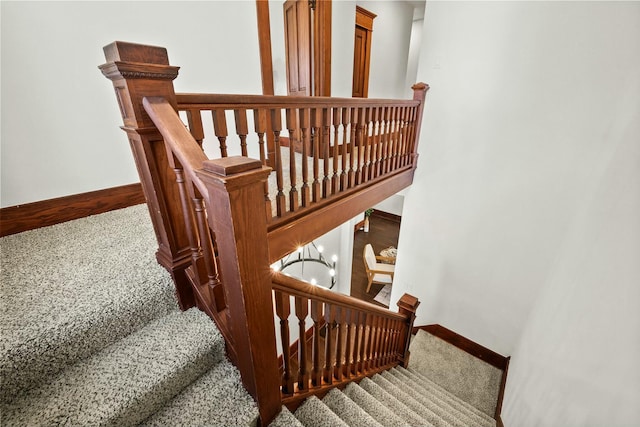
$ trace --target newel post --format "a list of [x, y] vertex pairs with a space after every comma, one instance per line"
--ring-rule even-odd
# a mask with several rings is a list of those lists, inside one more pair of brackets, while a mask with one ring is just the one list
[[404, 352], [400, 355], [401, 365], [406, 368], [408, 366], [410, 355], [409, 349], [413, 327], [416, 316], [416, 310], [420, 303], [416, 297], [405, 293], [400, 299], [397, 304], [399, 308], [399, 313], [406, 317], [406, 332], [400, 337], [401, 341], [400, 349]]
[[424, 108], [425, 101], [427, 92], [430, 88], [428, 84], [420, 82], [412, 86], [413, 94], [413, 99], [421, 102], [417, 110], [414, 125], [414, 138], [413, 145], [411, 148], [411, 160], [414, 170], [417, 166], [418, 148], [419, 139], [422, 127], [421, 127]]
[[267, 224], [264, 212], [264, 183], [272, 168], [263, 167], [261, 161], [237, 156], [205, 161], [197, 174], [207, 187], [210, 200], [208, 220], [215, 235], [219, 251], [219, 260], [229, 314], [229, 319], [238, 365], [245, 387], [258, 403], [262, 424], [267, 425], [280, 411], [280, 378], [278, 368], [272, 294], [272, 288], [267, 235]]
[[177, 76], [179, 67], [169, 65], [167, 52], [164, 48], [117, 41], [103, 48], [107, 63], [99, 67], [103, 74], [113, 83], [116, 98], [124, 124], [122, 128], [127, 134], [149, 210], [159, 247], [156, 255], [158, 262], [168, 270], [173, 277], [181, 309], [187, 309], [195, 304], [194, 295], [184, 270], [191, 264], [191, 252], [174, 172], [169, 163], [163, 138], [145, 111], [142, 103], [143, 97], [156, 96], [164, 97], [175, 107], [176, 103], [173, 81]]

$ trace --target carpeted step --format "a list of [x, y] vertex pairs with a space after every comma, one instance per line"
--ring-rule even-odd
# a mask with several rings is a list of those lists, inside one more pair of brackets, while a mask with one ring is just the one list
[[315, 396], [310, 396], [295, 412], [295, 417], [306, 427], [349, 427], [339, 416], [334, 413], [331, 409]]
[[221, 360], [219, 363], [187, 387], [153, 415], [140, 424], [141, 427], [164, 426], [182, 427], [195, 426], [225, 427], [230, 426], [250, 426], [255, 425], [258, 417], [258, 411], [256, 403], [243, 387], [238, 370], [228, 360]]
[[53, 425], [76, 426], [85, 425], [120, 426], [137, 424], [159, 409], [188, 385], [224, 358], [224, 340], [214, 324], [205, 314], [194, 308], [184, 312], [175, 311], [157, 320], [90, 357], [71, 366], [40, 387], [26, 392], [2, 407], [3, 425], [19, 425], [30, 426]]
[[[464, 427], [463, 423], [459, 422], [455, 417], [448, 417], [448, 422], [431, 409], [434, 407], [430, 403], [428, 397], [421, 395], [405, 383], [400, 381], [396, 382], [386, 378], [387, 372], [384, 372], [380, 375], [376, 375], [371, 379], [377, 384], [410, 408], [416, 413], [435, 427], [447, 427], [451, 426], [460, 427]], [[444, 415], [444, 411], [439, 412]], [[397, 378], [390, 376], [394, 379]]]
[[364, 378], [359, 385], [381, 403], [392, 411], [397, 415], [405, 420], [409, 425], [416, 426], [418, 425], [423, 426], [430, 426], [429, 423], [417, 414], [407, 406], [368, 378]]
[[440, 406], [447, 408], [451, 408], [464, 414], [478, 425], [485, 426], [495, 426], [495, 420], [484, 413], [432, 381], [426, 377], [412, 370], [408, 370], [400, 367], [397, 367], [389, 371], [391, 373], [413, 381], [415, 386], [423, 389], [423, 393], [427, 393], [431, 395], [433, 400], [438, 402]]
[[173, 284], [169, 275], [156, 261], [154, 251], [157, 245], [146, 205], [140, 205], [0, 238], [0, 281], [2, 338], [0, 342], [0, 402], [8, 402], [23, 390], [38, 386], [66, 367], [99, 351], [148, 323], [176, 309]]
[[392, 370], [381, 373], [384, 378], [402, 389], [411, 391], [411, 396], [421, 404], [426, 407], [432, 412], [437, 415], [440, 420], [434, 420], [434, 425], [441, 424], [443, 420], [446, 426], [465, 427], [469, 425], [475, 425], [476, 421], [467, 417], [465, 413], [452, 406], [422, 387], [415, 383], [410, 379], [400, 374], [396, 376]]
[[353, 401], [363, 409], [379, 423], [386, 427], [408, 427], [409, 425], [405, 420], [401, 418], [384, 405], [380, 404], [380, 402], [357, 384], [351, 383], [344, 389], [344, 393]]
[[379, 423], [342, 392], [337, 389], [333, 389], [321, 400], [347, 424], [352, 427], [366, 426], [369, 427], [384, 427]]
[[269, 425], [269, 427], [306, 427], [283, 405], [281, 411], [278, 415]]

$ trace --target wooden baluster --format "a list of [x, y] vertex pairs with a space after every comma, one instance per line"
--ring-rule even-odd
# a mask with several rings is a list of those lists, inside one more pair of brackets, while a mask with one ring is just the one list
[[331, 179], [331, 188], [332, 194], [337, 194], [340, 190], [339, 162], [339, 155], [340, 144], [339, 133], [339, 129], [341, 122], [341, 117], [342, 113], [340, 108], [333, 108], [333, 121], [332, 121], [334, 130], [333, 153], [333, 173]]
[[337, 306], [336, 309], [336, 320], [337, 324], [336, 331], [336, 361], [334, 369], [334, 376], [338, 382], [342, 381], [343, 373], [343, 364], [344, 350], [343, 341], [345, 337], [344, 334], [344, 328], [345, 308]]
[[368, 316], [365, 312], [360, 312], [360, 324], [359, 331], [360, 329], [359, 346], [359, 356], [358, 371], [365, 374], [367, 365], [366, 361], [368, 329], [367, 330]]
[[286, 198], [283, 191], [283, 172], [281, 154], [280, 138], [281, 126], [281, 109], [271, 109], [271, 124], [274, 137], [275, 150], [274, 152], [276, 175], [277, 188], [278, 190], [276, 196], [276, 206], [277, 216], [280, 217], [286, 212]]
[[355, 185], [355, 178], [357, 163], [357, 158], [359, 154], [357, 147], [357, 129], [359, 125], [359, 109], [354, 107], [351, 111], [351, 123], [350, 154], [350, 165], [349, 172], [348, 187], [351, 188]]
[[298, 390], [307, 390], [309, 387], [309, 376], [307, 356], [306, 324], [306, 320], [309, 310], [309, 301], [307, 298], [299, 297], [295, 297], [295, 312], [298, 319], [299, 332], [298, 349], [298, 360], [299, 364], [298, 379]]
[[301, 130], [302, 144], [302, 176], [303, 182], [301, 190], [302, 200], [302, 206], [305, 207], [309, 205], [311, 200], [310, 189], [308, 182], [308, 151], [310, 144], [310, 108], [303, 108], [299, 110], [299, 118]]
[[381, 341], [382, 345], [381, 349], [380, 366], [383, 366], [387, 364], [388, 353], [389, 335], [389, 327], [390, 319], [386, 318], [383, 318], [382, 326]]
[[221, 157], [227, 157], [227, 150], [226, 141], [228, 134], [226, 119], [225, 110], [219, 110], [212, 110], [212, 114], [214, 129], [215, 134], [219, 141], [220, 145], [220, 149]]
[[366, 365], [366, 371], [373, 369], [373, 361], [375, 354], [375, 350], [374, 343], [375, 345], [376, 326], [377, 316], [368, 316], [367, 325], [369, 330], [367, 340]]
[[215, 257], [214, 246], [208, 224], [203, 199], [196, 197], [193, 200], [199, 232], [201, 239], [201, 246], [203, 253], [204, 263], [208, 278], [208, 285], [211, 296], [215, 306], [215, 311], [218, 312], [226, 307], [223, 287], [219, 277], [218, 269]]
[[373, 146], [374, 148], [372, 156], [372, 161], [371, 176], [370, 174], [371, 179], [375, 178], [379, 176], [381, 172], [381, 159], [382, 153], [380, 140], [381, 124], [380, 119], [381, 111], [383, 107], [376, 107], [374, 110], [374, 114], [373, 118], [374, 122], [374, 142]]
[[365, 183], [370, 179], [371, 167], [371, 155], [373, 140], [373, 135], [370, 135], [371, 131], [372, 125], [373, 108], [365, 108], [365, 119], [363, 125], [363, 138], [362, 142], [364, 147], [363, 158], [361, 170], [361, 179], [360, 183]]
[[364, 166], [363, 166], [365, 158], [365, 144], [366, 146], [365, 137], [366, 120], [365, 113], [366, 108], [358, 108], [358, 118], [356, 142], [357, 147], [355, 159], [355, 164], [354, 169], [355, 173], [354, 180], [355, 178], [354, 185], [358, 185], [362, 183], [362, 179]]
[[345, 359], [343, 371], [345, 378], [349, 379], [351, 375], [352, 363], [352, 356], [353, 346], [352, 342], [354, 338], [353, 315], [354, 314], [353, 310], [349, 308], [344, 309], [345, 335]]
[[[201, 255], [200, 249], [199, 236], [195, 226], [195, 220], [185, 178], [183, 169], [178, 163], [177, 159], [174, 158], [174, 172], [176, 176], [176, 181], [178, 185], [183, 214], [185, 219], [184, 225], [186, 230], [191, 252], [192, 264], [195, 271], [199, 273], [201, 269], [197, 268], [200, 263]], [[202, 278], [198, 273], [196, 276], [202, 284]]]
[[377, 367], [377, 363], [379, 352], [379, 327], [380, 317], [374, 316], [372, 323], [372, 333], [371, 346], [372, 348], [370, 358], [370, 369], [373, 369]]
[[[267, 124], [267, 118], [266, 111], [262, 109], [254, 109], [254, 128], [257, 135], [258, 135], [259, 151], [260, 160], [263, 165], [266, 165], [265, 146], [265, 141], [264, 137], [266, 132]], [[268, 180], [265, 180], [264, 185], [265, 210], [266, 212], [267, 220], [270, 221], [272, 217], [272, 207], [269, 192]]]
[[276, 314], [279, 319], [280, 325], [280, 332], [283, 354], [284, 371], [282, 377], [282, 394], [292, 394], [294, 390], [294, 379], [291, 370], [290, 339], [289, 324], [288, 320], [290, 313], [290, 297], [282, 292], [280, 291], [274, 291], [276, 310]]
[[383, 125], [383, 155], [382, 174], [387, 174], [390, 169], [390, 138], [391, 128], [390, 130], [391, 121], [390, 123], [391, 117], [392, 107], [386, 107], [384, 111], [383, 120], [382, 127]]
[[392, 323], [391, 333], [390, 340], [390, 352], [389, 357], [391, 363], [397, 359], [397, 342], [398, 332], [400, 325], [398, 321], [394, 320]]
[[394, 319], [388, 319], [387, 323], [386, 344], [386, 349], [385, 353], [386, 355], [385, 360], [385, 364], [389, 364], [393, 361], [392, 342], [393, 333], [394, 327], [393, 328], [394, 323]]
[[322, 193], [324, 199], [331, 194], [331, 184], [329, 168], [330, 146], [330, 136], [331, 114], [331, 109], [327, 108], [324, 108], [322, 117], [323, 133], [322, 149], [323, 153], [323, 171], [324, 175], [322, 183]]
[[398, 155], [400, 147], [399, 146], [400, 127], [401, 123], [400, 112], [400, 107], [394, 107], [392, 115], [392, 136], [391, 167], [391, 171], [397, 170], [398, 166]]
[[246, 113], [246, 109], [238, 109], [234, 111], [236, 131], [240, 139], [241, 148], [241, 152], [242, 156], [246, 157], [248, 156], [247, 149], [247, 143], [248, 127]]
[[411, 107], [410, 110], [411, 120], [411, 124], [406, 155], [406, 159], [405, 164], [407, 165], [412, 164], [413, 160], [412, 159], [412, 155], [415, 149], [415, 143], [417, 136], [417, 130], [416, 126], [417, 116], [417, 107]]
[[392, 355], [393, 360], [398, 359], [402, 355], [399, 347], [400, 337], [400, 331], [402, 330], [402, 326], [401, 322], [396, 320], [394, 323], [393, 333], [392, 340]]
[[343, 191], [348, 188], [348, 175], [347, 156], [349, 144], [349, 131], [348, 127], [350, 122], [351, 112], [350, 108], [342, 108], [342, 114], [343, 136], [341, 161], [342, 165], [342, 169], [340, 177], [340, 190]]
[[410, 128], [410, 121], [409, 112], [407, 107], [402, 107], [400, 116], [401, 124], [400, 133], [399, 137], [400, 145], [398, 163], [398, 169], [405, 165], [404, 164], [406, 154], [407, 142], [409, 134]]
[[190, 109], [186, 111], [189, 131], [200, 146], [202, 147], [202, 143], [204, 138], [204, 133], [201, 114], [200, 110], [194, 109]]
[[321, 187], [319, 179], [319, 167], [320, 147], [320, 143], [322, 136], [321, 132], [322, 110], [321, 108], [314, 108], [311, 117], [311, 124], [313, 131], [313, 173], [314, 179], [312, 185], [312, 198], [313, 202], [318, 202], [321, 196]]
[[313, 321], [313, 352], [312, 361], [313, 366], [311, 375], [312, 385], [316, 387], [320, 386], [322, 383], [322, 367], [320, 363], [321, 361], [321, 353], [323, 349], [320, 343], [321, 338], [320, 337], [321, 322], [323, 317], [322, 307], [322, 303], [316, 300], [311, 300], [311, 317]]
[[360, 367], [360, 353], [362, 337], [361, 324], [361, 320], [362, 314], [358, 311], [353, 311], [352, 316], [353, 326], [352, 328], [354, 336], [352, 355], [353, 354], [352, 360], [351, 371], [352, 375], [357, 375]]
[[335, 306], [326, 303], [325, 308], [325, 320], [326, 324], [325, 343], [325, 367], [323, 377], [326, 384], [333, 384], [333, 354], [332, 350], [334, 339], [334, 333], [336, 311]]
[[377, 364], [380, 368], [380, 366], [384, 366], [385, 362], [386, 354], [386, 348], [387, 340], [386, 342], [387, 322], [387, 318], [381, 317], [379, 321], [379, 340], [378, 345], [379, 351], [377, 359]]
[[296, 183], [297, 178], [296, 169], [295, 144], [299, 140], [297, 123], [295, 109], [288, 108], [286, 111], [286, 123], [289, 134], [289, 157], [290, 161], [289, 165], [290, 171], [290, 183], [291, 187], [289, 193], [289, 211], [293, 212], [297, 211], [299, 205], [298, 194]]

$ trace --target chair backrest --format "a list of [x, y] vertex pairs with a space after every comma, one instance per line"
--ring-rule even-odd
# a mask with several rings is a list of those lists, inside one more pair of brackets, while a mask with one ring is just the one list
[[377, 261], [372, 247], [371, 244], [366, 244], [364, 250], [364, 252], [363, 256], [367, 269], [370, 269], [375, 268]]

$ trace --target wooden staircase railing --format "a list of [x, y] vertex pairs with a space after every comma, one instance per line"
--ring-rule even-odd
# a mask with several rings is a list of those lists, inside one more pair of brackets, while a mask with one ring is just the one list
[[[416, 309], [420, 302], [406, 293], [399, 301], [400, 313], [395, 313], [383, 308], [303, 282], [279, 273], [273, 273], [273, 289], [276, 313], [280, 326], [280, 337], [283, 349], [283, 362], [281, 390], [283, 403], [293, 409], [310, 394], [324, 394], [332, 388], [343, 386], [349, 382], [361, 379], [400, 364], [406, 366], [408, 359], [408, 343]], [[297, 323], [298, 349], [294, 360], [289, 353], [290, 319]], [[310, 331], [312, 340], [304, 339]]]
[[[113, 83], [158, 240], [157, 260], [172, 273], [181, 307], [198, 306], [215, 320], [227, 343], [228, 354], [241, 373], [243, 384], [258, 402], [261, 422], [268, 423], [278, 412], [283, 402], [293, 406], [308, 394], [321, 394], [333, 387], [407, 361], [409, 338], [418, 301], [407, 294], [399, 301], [400, 313], [395, 313], [271, 272], [270, 264], [298, 246], [326, 232], [411, 183], [416, 165], [416, 151], [426, 85], [417, 85], [414, 101], [357, 100], [218, 95], [175, 95], [172, 82], [178, 70], [170, 65], [164, 48], [116, 42], [104, 48], [108, 62], [99, 68]], [[322, 358], [319, 338], [309, 353], [302, 344], [299, 351], [297, 374], [294, 380], [289, 356], [283, 355], [286, 382], [281, 381], [276, 346], [274, 315], [281, 319], [282, 352], [289, 350], [288, 325], [291, 298], [302, 337], [308, 322], [326, 341]], [[219, 153], [218, 158], [208, 159], [202, 111], [210, 111]], [[278, 145], [279, 122], [285, 118], [290, 140], [287, 153]], [[291, 159], [287, 197], [283, 201], [285, 176], [281, 156], [288, 153]], [[275, 209], [270, 208], [269, 176], [275, 175]], [[274, 137], [274, 151], [265, 145], [265, 133]], [[255, 135], [249, 136], [249, 111], [254, 119]], [[292, 160], [302, 161], [300, 182], [295, 171], [299, 163]], [[301, 153], [295, 152], [296, 139], [302, 142]], [[238, 155], [232, 155], [234, 138], [237, 142]], [[236, 139], [228, 134], [231, 127], [236, 129]], [[270, 162], [266, 153], [271, 152], [275, 161]]]

